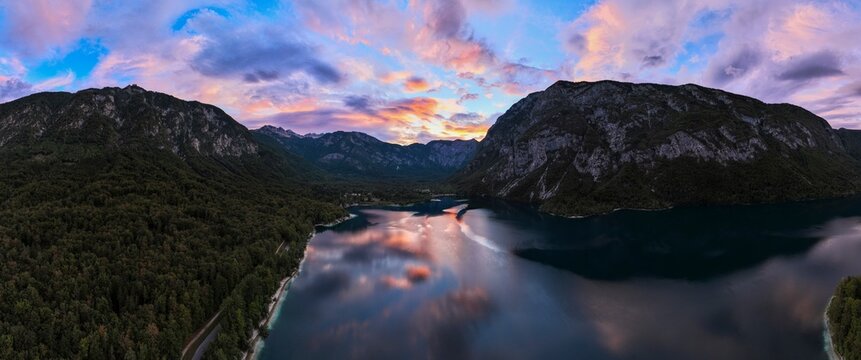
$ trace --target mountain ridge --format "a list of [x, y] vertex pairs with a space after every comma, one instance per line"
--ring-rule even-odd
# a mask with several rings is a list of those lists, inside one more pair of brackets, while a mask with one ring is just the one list
[[252, 131], [259, 138], [266, 137], [280, 144], [285, 150], [295, 153], [311, 163], [339, 177], [352, 178], [374, 178], [382, 176], [392, 179], [411, 180], [441, 180], [458, 170], [470, 159], [478, 145], [477, 140], [434, 140], [424, 144], [401, 145], [385, 142], [365, 133], [352, 131], [338, 131], [310, 136], [300, 135], [290, 130], [268, 125]]

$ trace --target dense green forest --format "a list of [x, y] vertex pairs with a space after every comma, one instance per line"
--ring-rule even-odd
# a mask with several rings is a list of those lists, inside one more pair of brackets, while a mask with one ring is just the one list
[[[46, 143], [0, 150], [0, 315], [0, 359], [80, 358], [93, 359], [177, 359], [184, 342], [220, 308], [223, 312], [220, 335], [209, 351], [214, 358], [236, 358], [247, 345], [248, 335], [265, 312], [265, 306], [280, 280], [297, 267], [313, 224], [327, 222], [345, 215], [341, 207], [313, 200], [310, 192], [284, 181], [258, 180], [209, 159], [181, 159], [169, 151], [146, 148], [105, 149], [102, 145], [67, 145]], [[275, 251], [282, 242], [289, 244], [288, 251], [275, 256]]]
[[861, 277], [850, 277], [844, 279], [839, 285], [832, 300], [827, 312], [829, 324], [836, 352], [845, 360], [861, 360]]

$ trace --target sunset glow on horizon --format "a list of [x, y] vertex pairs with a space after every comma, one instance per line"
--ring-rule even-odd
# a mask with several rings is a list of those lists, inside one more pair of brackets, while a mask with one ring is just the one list
[[497, 117], [527, 93], [542, 90], [557, 80], [612, 80], [674, 84], [694, 83], [751, 96], [767, 101], [796, 103], [828, 120], [835, 127], [861, 128], [861, 1], [742, 0], [656, 1], [618, 0], [452, 0], [406, 1], [343, 0], [321, 1], [234, 0], [130, 1], [86, 0], [0, 0], [0, 103], [41, 91], [75, 91], [91, 87], [124, 86], [134, 83], [150, 90], [217, 105], [250, 129], [272, 124], [304, 134], [337, 131], [362, 131], [386, 141], [405, 144], [440, 139], [481, 139]]

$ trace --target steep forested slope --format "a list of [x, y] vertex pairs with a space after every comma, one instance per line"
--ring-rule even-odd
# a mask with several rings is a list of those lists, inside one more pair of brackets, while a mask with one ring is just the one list
[[[261, 316], [278, 280], [296, 268], [313, 223], [327, 222], [344, 214], [340, 208], [313, 200], [298, 184], [305, 177], [295, 159], [256, 143], [247, 130], [217, 108], [131, 87], [87, 90], [77, 93], [43, 93], [0, 105], [0, 305], [0, 358], [176, 359], [185, 339], [219, 309], [223, 311], [222, 331], [212, 353], [234, 358], [245, 345], [247, 334]], [[289, 248], [278, 257], [273, 253], [283, 241]]]

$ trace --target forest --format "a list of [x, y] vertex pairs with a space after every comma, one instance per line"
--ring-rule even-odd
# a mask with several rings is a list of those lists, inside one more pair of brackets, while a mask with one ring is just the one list
[[[47, 143], [4, 149], [0, 154], [0, 306], [0, 359], [171, 359], [178, 358], [184, 342], [217, 311], [222, 310], [222, 332], [209, 350], [213, 358], [237, 358], [247, 347], [248, 336], [265, 312], [266, 304], [282, 279], [297, 267], [314, 224], [328, 222], [345, 214], [343, 209], [329, 202], [318, 202], [303, 186], [288, 181], [260, 180], [209, 159], [182, 159], [165, 150], [124, 148], [107, 150], [101, 145]], [[274, 254], [283, 241], [289, 251]]]
[[846, 277], [839, 285], [827, 311], [828, 320], [833, 342], [834, 350], [845, 360], [861, 360], [861, 277]]

